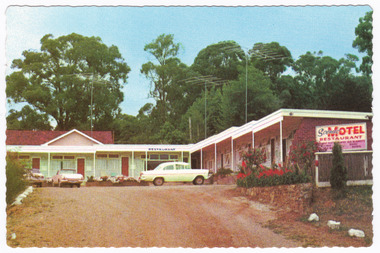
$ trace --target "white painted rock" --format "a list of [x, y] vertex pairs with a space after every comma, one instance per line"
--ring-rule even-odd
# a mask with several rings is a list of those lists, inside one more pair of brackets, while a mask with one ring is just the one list
[[340, 227], [340, 222], [332, 221], [334, 220], [329, 220], [327, 223], [327, 224], [330, 229], [339, 229]]
[[25, 190], [22, 194], [26, 196], [30, 195], [28, 194], [30, 193], [26, 191]]
[[364, 231], [355, 229], [352, 229], [348, 230], [348, 232], [349, 236], [353, 237], [353, 236], [362, 238], [366, 236], [365, 235]]
[[23, 192], [22, 194], [18, 195], [18, 197], [23, 198], [27, 197], [26, 196]]
[[28, 192], [26, 193], [32, 193], [33, 191], [33, 187], [31, 186], [27, 188], [24, 193]]
[[17, 200], [13, 202], [12, 205], [20, 205], [23, 203], [21, 201]]
[[16, 239], [16, 235], [17, 234], [13, 233], [11, 235], [11, 240], [15, 240]]
[[313, 213], [309, 216], [308, 221], [310, 222], [315, 221], [319, 221], [319, 216], [315, 213]]
[[16, 201], [22, 202], [23, 198], [23, 197], [18, 196], [15, 200]]

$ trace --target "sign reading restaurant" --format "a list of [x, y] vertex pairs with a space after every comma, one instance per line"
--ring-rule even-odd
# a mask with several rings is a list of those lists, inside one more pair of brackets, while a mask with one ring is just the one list
[[316, 140], [320, 145], [321, 148], [326, 151], [331, 151], [335, 142], [339, 142], [341, 145], [343, 150], [363, 150], [367, 149], [367, 144], [366, 123], [354, 123], [352, 124], [338, 125], [316, 126]]

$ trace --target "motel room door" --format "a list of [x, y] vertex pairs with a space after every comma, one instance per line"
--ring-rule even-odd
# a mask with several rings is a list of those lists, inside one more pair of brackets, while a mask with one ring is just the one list
[[85, 161], [85, 159], [84, 158], [80, 158], [78, 159], [77, 160], [77, 173], [83, 175], [84, 178]]
[[122, 157], [122, 175], [127, 176], [129, 176], [129, 157]]
[[40, 169], [40, 158], [32, 158], [32, 168], [36, 169]]

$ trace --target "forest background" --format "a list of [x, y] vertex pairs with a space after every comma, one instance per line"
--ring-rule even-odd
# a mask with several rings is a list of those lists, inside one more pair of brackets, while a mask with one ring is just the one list
[[11, 68], [13, 72], [6, 77], [6, 95], [8, 104], [23, 104], [22, 109], [10, 109], [7, 118], [7, 129], [30, 130], [110, 130], [114, 132], [115, 143], [194, 143], [224, 130], [232, 126], [239, 126], [249, 121], [259, 119], [281, 108], [292, 108], [372, 112], [372, 46], [372, 12], [368, 12], [358, 21], [352, 46], [365, 55], [360, 59], [357, 55], [349, 54], [339, 60], [325, 55], [321, 52], [307, 52], [295, 59], [286, 47], [277, 42], [265, 43], [255, 42], [250, 49], [245, 49], [236, 42], [228, 40], [209, 45], [200, 51], [190, 66], [183, 63], [179, 57], [183, 46], [180, 41], [176, 41], [175, 34], [162, 34], [145, 45], [144, 50], [152, 58], [140, 67], [141, 74], [151, 82], [149, 96], [154, 99], [154, 103], [148, 103], [141, 107], [136, 117], [121, 112], [120, 105], [124, 98], [122, 87], [127, 85], [128, 74], [131, 70], [127, 62], [120, 53], [118, 47], [105, 45], [100, 37], [88, 37], [74, 33], [58, 37], [48, 34], [41, 38], [41, 48], [25, 50], [22, 57], [13, 60]]

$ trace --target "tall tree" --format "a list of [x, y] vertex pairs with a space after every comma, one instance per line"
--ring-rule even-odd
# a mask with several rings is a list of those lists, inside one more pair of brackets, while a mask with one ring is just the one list
[[26, 101], [33, 109], [56, 120], [58, 130], [68, 130], [74, 128], [89, 129], [91, 117], [91, 99], [93, 105], [94, 129], [101, 128], [102, 121], [113, 119], [119, 110], [119, 105], [123, 100], [122, 88], [127, 79], [130, 69], [125, 62], [116, 46], [107, 47], [99, 37], [87, 37], [73, 33], [56, 39], [50, 34], [46, 35], [41, 39], [41, 52], [30, 50], [23, 52], [23, 58], [14, 60], [11, 67], [17, 70], [6, 77], [7, 86], [6, 91], [9, 101], [17, 103]]
[[262, 71], [265, 75], [269, 76], [273, 84], [275, 84], [280, 75], [287, 70], [287, 68], [291, 66], [293, 62], [293, 60], [290, 52], [285, 46], [281, 46], [278, 42], [273, 42], [269, 43], [256, 43], [250, 51], [249, 49], [249, 53], [254, 66], [258, 69]]
[[[356, 64], [358, 57], [354, 55], [346, 55], [346, 58], [338, 60], [328, 56], [323, 56], [321, 51], [318, 55], [308, 52], [304, 55], [301, 55], [298, 60], [294, 63], [293, 68], [297, 75], [294, 78], [294, 83], [287, 87], [292, 94], [294, 100], [299, 102], [297, 108], [323, 109], [328, 110], [366, 111], [370, 110], [372, 86], [368, 78], [361, 78], [353, 74], [356, 68]], [[348, 101], [354, 99], [350, 102]]]
[[373, 20], [372, 16], [373, 12], [367, 12], [365, 16], [360, 18], [358, 26], [355, 29], [355, 33], [356, 37], [353, 43], [353, 47], [358, 49], [362, 53], [366, 53], [367, 55], [363, 57], [362, 62], [360, 66], [360, 70], [366, 75], [372, 75], [372, 66], [373, 62], [372, 58], [373, 54], [373, 45], [372, 41], [373, 37], [372, 30], [373, 30], [372, 21]]
[[210, 45], [200, 51], [192, 64], [191, 68], [202, 76], [210, 75], [225, 80], [233, 80], [237, 79], [239, 73], [237, 68], [245, 61], [245, 57], [244, 52], [238, 44], [234, 41], [223, 41], [218, 43]]
[[12, 109], [6, 119], [7, 123], [7, 129], [18, 130], [51, 130], [52, 128], [49, 122], [49, 117], [45, 114], [41, 114], [32, 109], [29, 105], [25, 105], [21, 110], [22, 111], [17, 111]]
[[157, 122], [160, 126], [165, 122], [167, 117], [169, 108], [168, 101], [168, 94], [171, 88], [175, 88], [176, 82], [174, 81], [175, 77], [182, 66], [180, 61], [177, 57], [180, 48], [180, 44], [174, 42], [174, 35], [170, 34], [168, 35], [162, 34], [150, 43], [145, 45], [144, 50], [150, 53], [155, 58], [155, 63], [150, 61], [142, 65], [141, 72], [143, 74], [151, 81], [151, 85], [150, 96], [156, 100], [156, 104], [154, 113], [157, 113]]

